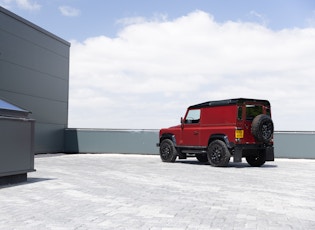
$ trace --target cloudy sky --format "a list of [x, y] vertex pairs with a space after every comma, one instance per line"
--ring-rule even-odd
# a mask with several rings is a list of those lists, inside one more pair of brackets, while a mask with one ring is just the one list
[[110, 0], [104, 1], [64, 0], [0, 0], [0, 5], [66, 40], [71, 42], [70, 73], [69, 127], [84, 128], [109, 128], [156, 129], [178, 124], [186, 109], [190, 105], [206, 101], [243, 97], [249, 98], [268, 99], [272, 105], [272, 114], [276, 130], [302, 131], [307, 130], [315, 131], [315, 1], [311, 0], [242, 0], [236, 1], [220, 0], [161, 0], [157, 1], [137, 0]]

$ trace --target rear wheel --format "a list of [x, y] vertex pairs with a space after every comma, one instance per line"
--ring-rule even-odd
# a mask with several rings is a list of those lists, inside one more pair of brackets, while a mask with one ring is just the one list
[[175, 147], [173, 142], [171, 140], [167, 139], [166, 139], [162, 141], [160, 145], [160, 157], [163, 162], [175, 162], [177, 155], [177, 151]]
[[212, 166], [219, 167], [223, 167], [227, 166], [230, 160], [231, 155], [226, 145], [223, 141], [219, 140], [214, 140], [216, 141], [213, 141], [209, 144], [207, 154], [209, 162]]
[[258, 153], [258, 155], [247, 156], [246, 159], [246, 160], [248, 163], [250, 165], [254, 167], [258, 167], [262, 166], [265, 162], [266, 161], [266, 157], [264, 153]]

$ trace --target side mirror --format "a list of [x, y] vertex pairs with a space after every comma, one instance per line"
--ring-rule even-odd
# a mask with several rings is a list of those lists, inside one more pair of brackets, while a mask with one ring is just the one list
[[184, 121], [183, 117], [180, 118], [181, 127], [183, 130], [184, 125]]

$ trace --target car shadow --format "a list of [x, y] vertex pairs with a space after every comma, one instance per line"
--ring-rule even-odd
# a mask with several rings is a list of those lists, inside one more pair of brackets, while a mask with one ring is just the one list
[[[194, 165], [201, 165], [210, 166], [210, 163], [207, 162], [205, 163], [200, 162], [196, 160], [178, 160], [173, 163], [189, 164]], [[240, 168], [256, 168], [258, 167], [253, 167], [248, 164], [249, 163], [243, 162], [237, 163], [233, 162], [229, 162], [229, 163], [227, 167]], [[272, 164], [268, 164], [268, 162], [263, 165], [257, 168], [275, 168], [279, 166]]]

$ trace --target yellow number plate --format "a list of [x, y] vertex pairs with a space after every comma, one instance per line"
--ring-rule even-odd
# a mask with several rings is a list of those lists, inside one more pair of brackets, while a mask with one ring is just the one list
[[243, 138], [244, 136], [244, 130], [235, 130], [235, 138]]

